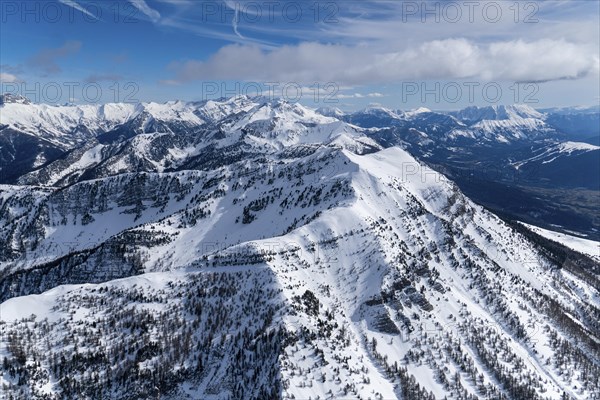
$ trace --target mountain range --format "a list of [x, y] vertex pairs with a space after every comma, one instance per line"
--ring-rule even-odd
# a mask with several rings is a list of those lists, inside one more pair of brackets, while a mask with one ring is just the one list
[[338, 118], [371, 129], [369, 136], [385, 147], [400, 146], [419, 159], [455, 181], [472, 199], [497, 213], [547, 228], [573, 232], [599, 240], [600, 236], [598, 191], [600, 187], [600, 114], [598, 107], [536, 110], [526, 105], [471, 107], [455, 112], [435, 112], [425, 109], [404, 112], [375, 107], [348, 114], [338, 114]]
[[[311, 126], [332, 125], [351, 137], [362, 136], [361, 145], [370, 148], [399, 146], [457, 183], [461, 189], [477, 202], [500, 214], [548, 228], [574, 232], [598, 240], [600, 236], [600, 210], [595, 199], [600, 187], [600, 110], [596, 107], [535, 110], [527, 105], [472, 107], [453, 112], [435, 112], [425, 108], [410, 111], [392, 110], [377, 106], [350, 113], [329, 107], [313, 110], [274, 99], [239, 97], [214, 101], [157, 103], [54, 106], [30, 103], [27, 99], [14, 95], [5, 95], [0, 101], [3, 105], [0, 114], [0, 183], [56, 184], [60, 180], [70, 183], [81, 173], [85, 180], [99, 169], [125, 170], [133, 164], [145, 171], [174, 171], [197, 159], [216, 160], [208, 153], [223, 146], [228, 151], [256, 151], [250, 147], [260, 146], [251, 134], [252, 144], [238, 139], [258, 130], [268, 130], [273, 140], [264, 141], [262, 145], [278, 148], [294, 143], [329, 140], [316, 132], [310, 132]], [[219, 139], [219, 135], [228, 137], [229, 142]]]
[[[588, 399], [600, 392], [600, 265], [598, 259], [517, 222], [520, 213], [494, 209], [486, 199], [492, 186], [522, 190], [530, 208], [542, 214], [532, 194], [545, 190], [571, 205], [564, 215], [581, 215], [590, 225], [577, 231], [592, 238], [597, 222], [562, 193], [596, 193], [597, 169], [577, 180], [560, 179], [559, 174], [584, 170], [600, 156], [593, 131], [574, 131], [594, 118], [594, 111], [537, 111], [525, 106], [497, 106], [443, 113], [422, 109], [406, 112], [375, 107], [349, 114], [332, 108], [315, 110], [282, 100], [244, 97], [197, 102], [53, 106], [33, 104], [15, 95], [0, 100], [0, 386], [7, 399], [62, 399], [310, 399], [346, 398], [361, 399]], [[464, 171], [480, 171], [489, 160], [497, 164], [498, 175], [478, 176]], [[505, 174], [527, 174], [517, 182]]]

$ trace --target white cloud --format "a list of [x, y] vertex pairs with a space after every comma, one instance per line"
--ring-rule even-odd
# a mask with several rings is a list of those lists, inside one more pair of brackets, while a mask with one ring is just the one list
[[239, 3], [232, 2], [227, 0], [224, 0], [224, 4], [229, 8], [234, 11], [234, 15], [232, 19], [232, 26], [235, 33], [238, 37], [242, 39], [246, 39], [239, 31], [238, 29], [239, 19], [240, 18], [239, 11], [240, 6]]
[[59, 0], [59, 2], [65, 5], [73, 8], [97, 20], [99, 20], [97, 16], [91, 13], [74, 0]]
[[194, 1], [195, 0], [157, 0], [163, 3], [169, 4], [176, 7], [187, 7], [193, 5]]
[[386, 97], [383, 94], [376, 92], [372, 93], [364, 94], [359, 93], [347, 94], [339, 94], [334, 97], [341, 99], [364, 98], [375, 98]]
[[545, 81], [579, 78], [593, 73], [597, 74], [599, 67], [598, 52], [593, 50], [593, 45], [577, 44], [559, 40], [544, 39], [530, 42], [518, 40], [478, 44], [466, 39], [446, 39], [429, 41], [415, 47], [395, 52], [381, 52], [367, 46], [328, 45], [309, 41], [295, 46], [283, 46], [273, 50], [265, 50], [253, 45], [229, 45], [222, 48], [206, 61], [191, 61], [173, 64], [177, 82], [212, 79], [258, 81], [296, 82], [300, 83], [329, 82], [350, 86], [399, 82], [412, 79], [465, 79], [523, 81]]
[[560, 79], [573, 79], [582, 77], [592, 73], [598, 73], [599, 65], [598, 49], [593, 50], [592, 46], [577, 45], [563, 41], [541, 40], [532, 44], [518, 40], [504, 43], [494, 43], [490, 45], [488, 53], [492, 60], [502, 61], [502, 64], [498, 65], [489, 73], [499, 77], [519, 81], [548, 81]]
[[157, 22], [161, 19], [161, 14], [156, 10], [150, 7], [145, 1], [146, 0], [129, 0], [132, 5], [145, 15], [153, 22]]
[[178, 29], [186, 31], [202, 37], [221, 40], [236, 43], [247, 43], [251, 42], [255, 43], [263, 48], [275, 48], [274, 44], [269, 42], [257, 39], [251, 39], [243, 38], [233, 33], [216, 29], [207, 24], [201, 24], [188, 18], [166, 17], [162, 17], [158, 23], [159, 27], [160, 26]]
[[0, 82], [8, 83], [17, 82], [18, 80], [18, 79], [15, 75], [8, 73], [0, 72]]

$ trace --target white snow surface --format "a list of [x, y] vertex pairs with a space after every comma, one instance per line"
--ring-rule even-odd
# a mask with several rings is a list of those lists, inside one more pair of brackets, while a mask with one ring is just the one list
[[[141, 274], [97, 283], [57, 286], [42, 293], [13, 297], [0, 304], [0, 354], [9, 355], [5, 332], [19, 329], [22, 318], [54, 322], [47, 338], [59, 342], [62, 328], [103, 321], [105, 314], [77, 307], [78, 300], [105, 294], [107, 288], [125, 288], [150, 296], [159, 294], [167, 300], [143, 305], [159, 314], [184, 296], [174, 284], [195, 276], [241, 273], [247, 278], [236, 285], [241, 293], [259, 288], [278, 292], [278, 310], [270, 324], [298, 334], [296, 341], [283, 347], [277, 358], [284, 387], [281, 397], [287, 399], [345, 398], [402, 399], [403, 381], [385, 371], [400, 366], [434, 397], [482, 396], [481, 387], [496, 387], [499, 393], [509, 393], [499, 383], [498, 375], [482, 360], [481, 349], [489, 351], [523, 382], [530, 376], [536, 394], [558, 400], [563, 391], [577, 399], [591, 398], [592, 390], [583, 386], [580, 374], [568, 372], [570, 364], [554, 368], [550, 332], [567, 341], [570, 336], [535, 302], [543, 292], [576, 318], [586, 305], [600, 308], [600, 296], [596, 288], [568, 271], [556, 271], [533, 245], [491, 213], [467, 199], [451, 181], [420, 163], [403, 149], [391, 148], [364, 155], [354, 150], [375, 145], [357, 128], [294, 103], [258, 103], [243, 96], [227, 100], [191, 103], [65, 107], [35, 106], [36, 113], [24, 115], [20, 104], [5, 104], [1, 121], [32, 133], [37, 123], [58, 137], [81, 123], [118, 124], [144, 112], [159, 120], [184, 120], [197, 125], [219, 120], [225, 135], [220, 147], [242, 139], [256, 149], [269, 148], [260, 161], [246, 159], [210, 170], [192, 170], [164, 173], [158, 163], [156, 172], [137, 174], [131, 172], [82, 182], [63, 188], [0, 185], [1, 234], [13, 252], [24, 251], [20, 258], [0, 261], [2, 273], [32, 272], [35, 267], [80, 252], [96, 250], [121, 234], [162, 234], [170, 239], [156, 243], [127, 241], [126, 255], [138, 257]], [[228, 354], [223, 354], [222, 365], [214, 366], [206, 376], [184, 381], [174, 398], [224, 399], [231, 395], [227, 370]], [[526, 108], [508, 109], [509, 120], [482, 121], [481, 130], [518, 125], [537, 127], [539, 115]], [[255, 322], [259, 316], [243, 314], [247, 305], [220, 299], [239, 327], [218, 338], [224, 342]], [[84, 152], [72, 169], [81, 171], [96, 164], [104, 145], [97, 145]], [[142, 155], [148, 153], [157, 134], [148, 132], [131, 140]], [[597, 242], [560, 238], [578, 251], [597, 251]], [[310, 313], [299, 299], [309, 291], [318, 299], [317, 313]], [[184, 158], [189, 152], [201, 152], [201, 147], [171, 150], [171, 156]], [[306, 151], [310, 144], [320, 144], [316, 150], [298, 158], [288, 154], [290, 150]], [[56, 381], [43, 383], [41, 391], [60, 395]], [[111, 261], [101, 257], [88, 267], [102, 271]], [[161, 197], [163, 188], [183, 187], [182, 191]], [[458, 378], [464, 393], [443, 383]], [[473, 345], [469, 328], [478, 328], [481, 335]], [[137, 192], [143, 199], [133, 205], [126, 201]], [[474, 366], [476, 381], [465, 369], [466, 364]], [[310, 340], [299, 334], [306, 329], [316, 337]], [[6, 372], [0, 376], [0, 384], [11, 381]], [[68, 305], [78, 309], [74, 314], [67, 311]], [[372, 109], [376, 112], [396, 113], [390, 110]], [[219, 394], [207, 388], [221, 387]]]
[[533, 225], [521, 223], [534, 232], [548, 239], [550, 239], [566, 246], [573, 250], [589, 256], [600, 262], [600, 242], [582, 238], [567, 234], [541, 228]]

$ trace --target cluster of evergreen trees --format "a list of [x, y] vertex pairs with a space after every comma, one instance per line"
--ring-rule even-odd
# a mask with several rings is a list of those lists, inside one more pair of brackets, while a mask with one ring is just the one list
[[[15, 323], [0, 325], [1, 336], [6, 338], [8, 352], [0, 364], [4, 382], [1, 390], [5, 399], [99, 399], [106, 398], [135, 399], [155, 399], [159, 393], [165, 398], [186, 399], [180, 384], [184, 381], [209, 393], [229, 394], [232, 399], [246, 398], [251, 399], [278, 398], [282, 389], [278, 356], [286, 339], [286, 333], [279, 324], [282, 304], [279, 290], [267, 269], [257, 271], [193, 274], [181, 281], [170, 281], [161, 289], [140, 285], [102, 285], [93, 289], [70, 292], [56, 302], [56, 308], [62, 317], [56, 321], [32, 317]], [[227, 365], [227, 369], [220, 369], [218, 365]]]

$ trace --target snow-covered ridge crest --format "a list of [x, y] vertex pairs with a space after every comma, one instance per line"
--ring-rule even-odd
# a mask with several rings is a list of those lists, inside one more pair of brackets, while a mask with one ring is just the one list
[[222, 151], [243, 154], [263, 154], [276, 152], [288, 147], [304, 144], [333, 145], [360, 153], [382, 149], [377, 143], [367, 136], [364, 129], [332, 117], [323, 116], [311, 108], [279, 99], [272, 100], [260, 97], [237, 96], [232, 98], [199, 102], [182, 102], [123, 104], [109, 104], [98, 106], [58, 106], [9, 104], [1, 113], [3, 121], [12, 129], [50, 141], [66, 151], [63, 156], [49, 162], [41, 161], [35, 165], [38, 169], [26, 171], [16, 182], [24, 184], [69, 185], [84, 176], [110, 176], [133, 170], [152, 172], [161, 172], [175, 169], [199, 159], [203, 163], [224, 158]]
[[305, 129], [300, 126], [330, 124], [341, 120], [349, 123], [362, 122], [370, 118], [387, 120], [390, 125], [417, 123], [447, 123], [460, 127], [448, 133], [448, 137], [476, 137], [497, 138], [501, 141], [527, 137], [531, 133], [545, 132], [549, 129], [545, 122], [545, 115], [526, 105], [470, 107], [457, 112], [437, 113], [425, 108], [408, 111], [393, 110], [380, 106], [370, 106], [360, 112], [349, 114], [333, 108], [321, 108], [316, 110], [280, 99], [241, 96], [196, 102], [170, 101], [165, 103], [112, 103], [101, 105], [63, 105], [31, 104], [26, 98], [4, 95], [11, 100], [1, 105], [0, 125], [44, 139], [64, 149], [69, 149], [89, 139], [124, 126], [137, 133], [174, 132], [192, 130], [217, 124], [228, 127], [232, 130], [241, 129], [242, 125], [258, 125], [260, 121], [265, 121], [264, 126], [273, 125], [269, 130], [278, 134]]
[[0, 124], [8, 126], [13, 129], [33, 135], [39, 136], [54, 143], [67, 147], [72, 144], [108, 131], [135, 119], [143, 114], [147, 114], [151, 118], [163, 121], [185, 120], [195, 124], [203, 124], [202, 120], [194, 114], [195, 109], [190, 104], [178, 102], [169, 102], [164, 104], [152, 103], [110, 103], [99, 105], [56, 105], [21, 103], [5, 103], [0, 110]]
[[58, 105], [34, 104], [24, 101], [13, 101], [2, 104], [0, 115], [0, 125], [22, 132], [42, 138], [64, 148], [69, 148], [89, 139], [122, 126], [129, 126], [139, 133], [154, 133], [159, 125], [162, 132], [176, 131], [175, 126], [200, 127], [222, 123], [227, 126], [226, 118], [237, 122], [234, 126], [229, 122], [229, 128], [233, 130], [261, 121], [269, 121], [277, 125], [274, 130], [279, 133], [297, 129], [300, 124], [321, 125], [335, 123], [338, 119], [324, 116], [297, 103], [292, 103], [279, 99], [269, 99], [262, 97], [237, 96], [232, 98], [197, 102], [170, 101], [165, 103], [111, 103], [100, 105]]
[[544, 119], [545, 114], [539, 112], [530, 106], [523, 104], [516, 104], [514, 105], [496, 105], [481, 107], [471, 106], [457, 112], [453, 113], [459, 119], [466, 122], [478, 122], [484, 120], [508, 120], [531, 119]]

